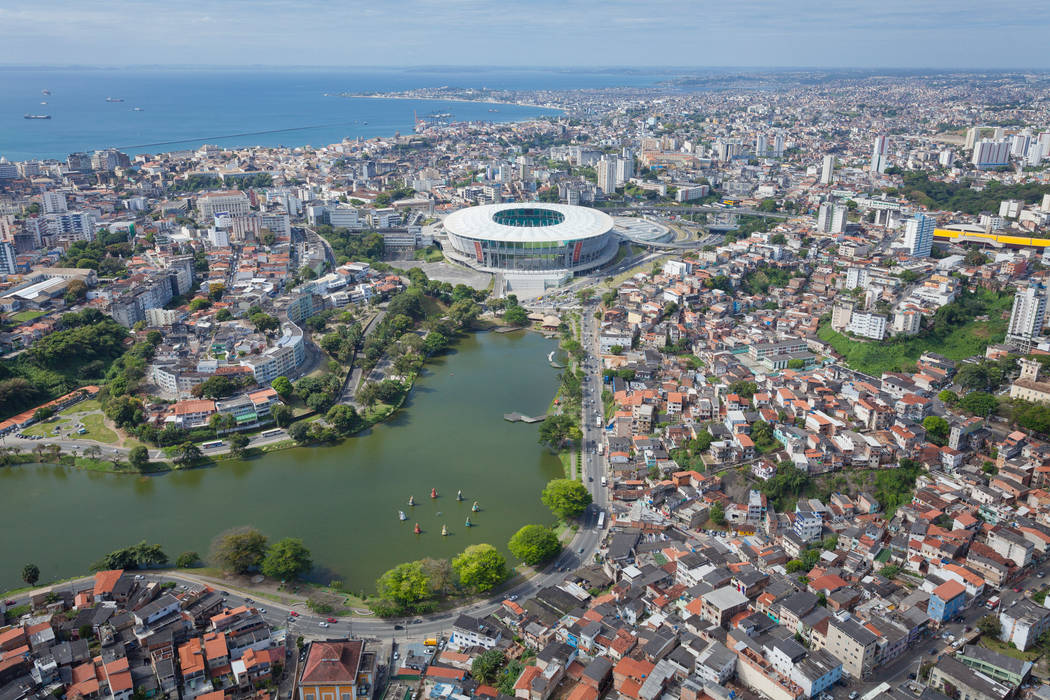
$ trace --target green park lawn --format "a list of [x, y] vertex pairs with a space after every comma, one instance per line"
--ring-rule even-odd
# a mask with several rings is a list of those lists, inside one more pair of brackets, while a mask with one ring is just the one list
[[86, 432], [79, 435], [74, 428], [76, 421], [72, 419], [66, 418], [52, 422], [37, 423], [25, 429], [23, 433], [29, 435], [37, 435], [50, 438], [60, 436], [60, 430], [73, 429], [69, 437], [75, 439], [93, 440], [101, 443], [114, 444], [119, 440], [116, 433], [105, 426], [103, 414], [99, 413], [91, 413], [80, 416], [80, 420]]
[[32, 321], [40, 317], [45, 315], [46, 312], [34, 310], [24, 310], [11, 315], [10, 319], [15, 322], [20, 323], [24, 323]]

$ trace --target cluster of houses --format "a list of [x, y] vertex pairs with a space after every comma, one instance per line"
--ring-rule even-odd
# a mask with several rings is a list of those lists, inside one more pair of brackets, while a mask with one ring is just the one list
[[91, 582], [68, 591], [40, 592], [31, 596], [31, 610], [0, 630], [0, 690], [6, 700], [55, 696], [78, 700], [129, 700], [133, 698], [182, 698], [188, 700], [220, 700], [233, 697], [271, 700], [290, 651], [256, 609], [247, 606], [227, 607], [225, 595], [208, 588], [192, 589], [154, 582], [121, 570], [99, 571]]

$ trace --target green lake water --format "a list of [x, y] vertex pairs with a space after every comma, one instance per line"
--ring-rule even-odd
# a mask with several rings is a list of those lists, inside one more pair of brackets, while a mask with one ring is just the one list
[[[339, 579], [356, 591], [373, 591], [376, 576], [397, 563], [426, 556], [447, 557], [474, 543], [488, 542], [506, 551], [506, 541], [521, 525], [553, 521], [538, 496], [546, 481], [561, 475], [560, 462], [537, 443], [537, 425], [505, 422], [502, 414], [517, 411], [530, 416], [544, 412], [557, 388], [557, 375], [545, 359], [556, 343], [531, 333], [500, 334], [489, 332], [467, 336], [447, 355], [430, 362], [402, 411], [393, 419], [335, 447], [290, 449], [243, 462], [226, 462], [216, 467], [145, 477], [96, 473], [49, 465], [0, 468], [0, 589], [19, 587], [22, 566], [31, 561], [40, 567], [42, 581], [77, 575], [106, 552], [144, 539], [161, 544], [171, 559], [187, 549], [206, 554], [213, 536], [234, 526], [255, 525], [272, 539], [299, 536], [314, 555], [317, 580]], [[470, 514], [472, 501], [477, 500], [482, 511]], [[448, 538], [440, 535], [443, 523], [451, 530]], [[397, 518], [400, 509], [410, 517], [404, 523]], [[464, 502], [454, 500], [458, 489], [463, 489]], [[437, 488], [440, 498], [430, 499], [431, 488]], [[410, 495], [415, 497], [417, 507], [406, 505]], [[417, 521], [424, 533], [412, 533]], [[464, 527], [469, 514], [475, 527]]]

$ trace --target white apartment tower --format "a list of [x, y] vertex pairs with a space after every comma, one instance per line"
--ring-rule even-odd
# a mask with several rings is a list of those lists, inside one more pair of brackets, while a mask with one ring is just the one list
[[56, 191], [46, 191], [41, 194], [41, 205], [45, 214], [62, 213], [67, 211], [67, 202], [64, 194]]
[[835, 159], [834, 155], [827, 155], [823, 157], [820, 179], [821, 184], [832, 184], [833, 179]]
[[1045, 320], [1047, 301], [1047, 289], [1044, 285], [1032, 282], [1026, 287], [1017, 291], [1015, 296], [1007, 332], [1007, 339], [1020, 343], [1025, 350], [1029, 349], [1033, 340], [1039, 337]]
[[843, 233], [847, 221], [848, 209], [845, 205], [833, 204], [830, 202], [823, 202], [818, 209], [818, 214], [817, 229], [826, 233]]
[[870, 167], [872, 173], [884, 173], [888, 164], [889, 142], [887, 135], [881, 134], [874, 138], [873, 152]]
[[914, 218], [906, 222], [904, 238], [905, 247], [911, 257], [929, 257], [932, 247], [935, 224], [935, 220], [922, 214], [917, 214]]
[[756, 138], [755, 153], [757, 157], [766, 157], [768, 150], [768, 140], [766, 134], [758, 134]]
[[617, 165], [617, 158], [605, 158], [600, 159], [597, 165], [597, 187], [605, 195], [615, 193], [616, 187]]
[[784, 137], [782, 132], [777, 132], [774, 139], [774, 146], [773, 148], [775, 157], [782, 157], [785, 149], [784, 144]]

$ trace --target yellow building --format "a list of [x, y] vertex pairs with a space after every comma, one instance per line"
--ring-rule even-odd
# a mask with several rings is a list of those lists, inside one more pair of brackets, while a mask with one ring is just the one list
[[366, 650], [364, 642], [359, 640], [338, 640], [334, 641], [315, 642], [310, 645], [299, 681], [299, 700], [365, 700], [371, 697], [375, 671], [375, 653]]

